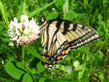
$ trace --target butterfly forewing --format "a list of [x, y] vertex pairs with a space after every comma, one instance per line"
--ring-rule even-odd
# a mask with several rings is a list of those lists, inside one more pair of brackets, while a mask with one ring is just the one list
[[41, 27], [41, 34], [42, 40], [41, 38], [42, 42], [41, 40], [43, 47], [44, 45], [44, 50], [42, 55], [44, 59], [45, 57], [49, 62], [50, 60], [50, 64], [43, 62], [44, 66], [52, 68], [51, 67], [54, 65], [60, 61], [58, 60], [62, 60], [67, 54], [70, 49], [75, 49], [80, 47], [95, 40], [99, 38], [99, 35], [98, 34], [94, 29], [81, 24], [68, 21], [64, 20], [53, 20], [47, 21], [45, 20], [40, 27]]
[[82, 46], [95, 40], [99, 38], [99, 35], [98, 34], [94, 29], [81, 24], [68, 21], [63, 21], [63, 23], [61, 23], [59, 30], [61, 30], [62, 33], [70, 44], [71, 49], [75, 49]]

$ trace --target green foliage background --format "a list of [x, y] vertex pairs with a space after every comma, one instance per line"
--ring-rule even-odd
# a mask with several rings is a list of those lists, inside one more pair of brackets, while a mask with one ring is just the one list
[[[77, 0], [79, 1], [73, 0], [20, 0], [22, 1], [16, 0], [0, 0], [0, 82], [21, 82], [19, 81], [26, 82], [58, 82], [56, 81], [63, 82], [108, 82], [109, 80], [109, 9], [108, 4], [109, 6], [109, 1], [107, 0]], [[100, 36], [99, 40], [95, 42], [85, 46], [73, 51], [73, 50], [68, 53], [70, 54], [55, 67], [57, 68], [53, 71], [45, 69], [41, 64], [40, 61], [43, 60], [39, 55], [43, 51], [43, 47], [41, 47], [40, 40], [40, 38], [37, 40], [32, 44], [28, 46], [27, 47], [23, 47], [23, 49], [25, 48], [25, 65], [22, 64], [21, 59], [22, 61], [22, 46], [18, 46], [14, 45], [15, 46], [9, 46], [9, 41], [10, 43], [9, 37], [7, 32], [8, 30], [8, 26], [11, 20], [15, 17], [19, 19], [22, 14], [27, 14], [30, 18], [34, 17], [38, 22], [40, 24], [41, 17], [44, 16], [49, 20], [57, 18], [62, 19], [73, 21], [80, 23], [82, 23], [95, 29], [96, 29]], [[73, 64], [76, 59], [80, 62], [80, 70], [74, 70]], [[66, 73], [66, 66], [72, 66], [72, 72], [69, 74]]]

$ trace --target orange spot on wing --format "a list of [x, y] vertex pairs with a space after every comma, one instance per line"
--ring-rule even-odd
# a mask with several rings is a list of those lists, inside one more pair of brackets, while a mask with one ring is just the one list
[[69, 44], [65, 44], [65, 48], [69, 47]]
[[61, 60], [62, 58], [62, 56], [58, 56], [57, 59], [57, 60]]
[[44, 59], [46, 59], [46, 56], [43, 56]]
[[66, 54], [66, 50], [63, 50], [62, 53], [63, 55]]

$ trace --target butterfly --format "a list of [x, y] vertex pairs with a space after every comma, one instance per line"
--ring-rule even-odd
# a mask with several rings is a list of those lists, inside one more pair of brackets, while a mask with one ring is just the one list
[[42, 53], [42, 57], [48, 60], [51, 63], [42, 62], [43, 65], [48, 68], [53, 68], [55, 64], [57, 64], [60, 60], [64, 59], [64, 57], [68, 55], [69, 50], [77, 49], [78, 48], [84, 45], [94, 41], [98, 39], [99, 37], [99, 35], [94, 29], [82, 24], [73, 22], [66, 20], [61, 20], [57, 19], [49, 20], [49, 21], [44, 17], [42, 17], [40, 28], [41, 39], [41, 43], [43, 47], [44, 45], [44, 49]]

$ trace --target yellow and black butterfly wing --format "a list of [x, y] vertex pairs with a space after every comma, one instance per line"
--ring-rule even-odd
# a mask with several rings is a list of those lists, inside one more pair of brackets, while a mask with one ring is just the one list
[[[43, 58], [46, 58], [49, 62], [50, 60], [50, 64], [43, 62], [44, 66], [49, 67], [49, 68], [53, 66], [55, 64], [59, 62], [59, 60], [60, 60], [67, 54], [68, 50], [68, 46], [66, 47], [65, 44], [68, 43], [64, 35], [59, 31], [57, 31], [57, 27], [56, 27], [53, 25], [49, 25], [49, 28], [44, 28], [42, 32], [41, 30], [41, 36], [42, 40], [41, 38], [42, 42], [41, 40], [43, 47], [44, 45], [44, 50], [42, 54]], [[65, 50], [66, 49], [66, 51], [62, 51]], [[63, 47], [65, 46], [66, 48]]]
[[99, 38], [99, 35], [94, 29], [81, 24], [67, 21], [63, 21], [65, 22], [61, 23], [60, 27], [59, 31], [60, 30], [70, 44], [70, 48], [73, 49], [79, 48], [80, 47], [84, 45], [94, 41], [95, 40]]
[[97, 32], [93, 29], [81, 24], [68, 21], [60, 20], [54, 20], [48, 21], [44, 20], [43, 24], [41, 26], [41, 34], [42, 40], [41, 38], [42, 42], [41, 40], [43, 47], [44, 45], [44, 50], [42, 54], [43, 58], [46, 58], [49, 62], [50, 60], [50, 64], [43, 62], [43, 65], [49, 68], [50, 68], [54, 65], [60, 61], [58, 60], [62, 60], [64, 56], [68, 54], [69, 49], [74, 49], [78, 48], [95, 40], [99, 38], [99, 36]]

